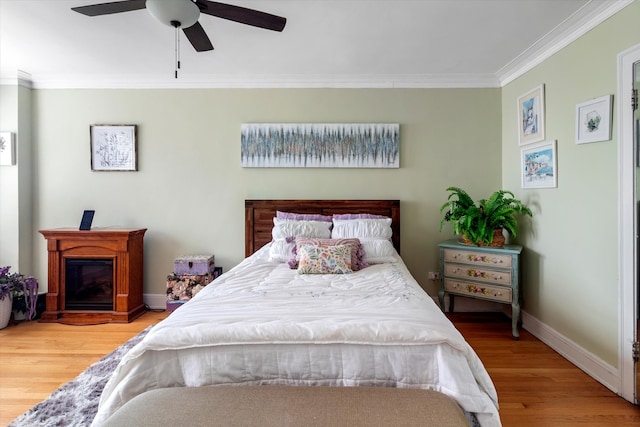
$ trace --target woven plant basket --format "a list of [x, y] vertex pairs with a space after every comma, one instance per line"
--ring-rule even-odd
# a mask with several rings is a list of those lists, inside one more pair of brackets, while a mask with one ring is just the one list
[[8, 326], [12, 311], [12, 299], [11, 295], [7, 295], [4, 299], [0, 300], [0, 330]]
[[502, 232], [502, 229], [495, 229], [494, 232], [493, 240], [491, 244], [487, 245], [480, 241], [477, 245], [469, 240], [467, 238], [464, 234], [461, 237], [464, 244], [475, 246], [482, 246], [499, 247], [503, 247], [505, 243], [505, 238]]

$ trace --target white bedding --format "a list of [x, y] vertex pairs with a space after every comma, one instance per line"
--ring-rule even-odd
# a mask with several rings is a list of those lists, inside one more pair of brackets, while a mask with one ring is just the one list
[[336, 275], [300, 275], [284, 263], [270, 262], [268, 244], [198, 293], [196, 297], [153, 328], [144, 339], [125, 356], [103, 391], [98, 412], [93, 425], [98, 426], [127, 401], [146, 390], [176, 386], [282, 384], [291, 385], [382, 386], [431, 389], [445, 393], [455, 399], [465, 411], [474, 412], [483, 427], [500, 426], [495, 388], [479, 358], [431, 299], [413, 278], [400, 258], [395, 263], [377, 264], [352, 274]]

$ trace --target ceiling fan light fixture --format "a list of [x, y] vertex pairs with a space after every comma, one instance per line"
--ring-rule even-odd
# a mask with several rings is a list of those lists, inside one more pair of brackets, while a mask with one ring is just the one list
[[191, 0], [146, 0], [146, 7], [153, 17], [160, 22], [168, 26], [176, 27], [175, 22], [178, 22], [180, 27], [184, 28], [188, 28], [194, 25], [198, 20], [200, 13], [198, 6]]

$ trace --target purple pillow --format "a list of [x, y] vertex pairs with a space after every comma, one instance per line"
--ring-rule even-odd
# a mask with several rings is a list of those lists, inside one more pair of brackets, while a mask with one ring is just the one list
[[370, 214], [366, 213], [354, 214], [349, 213], [351, 214], [334, 214], [333, 217], [334, 218], [341, 220], [347, 220], [368, 219], [381, 219], [388, 218], [388, 217], [381, 215]]
[[333, 217], [319, 214], [305, 214], [293, 213], [277, 211], [276, 214], [277, 218], [294, 220], [301, 221], [317, 221], [332, 222], [332, 218]]

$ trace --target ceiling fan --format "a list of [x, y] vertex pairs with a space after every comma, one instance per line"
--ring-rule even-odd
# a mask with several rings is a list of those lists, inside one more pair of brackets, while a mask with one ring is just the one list
[[146, 8], [155, 19], [162, 23], [174, 27], [177, 31], [180, 27], [195, 50], [200, 52], [214, 49], [209, 38], [198, 20], [201, 13], [257, 27], [280, 32], [285, 28], [286, 18], [247, 8], [206, 0], [126, 0], [76, 7], [72, 8], [73, 11], [89, 16], [97, 16], [138, 10]]

